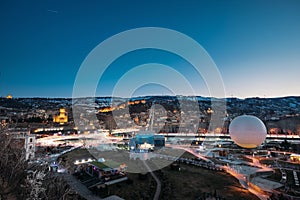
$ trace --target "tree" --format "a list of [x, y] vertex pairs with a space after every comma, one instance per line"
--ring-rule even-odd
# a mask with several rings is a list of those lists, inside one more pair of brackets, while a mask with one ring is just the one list
[[36, 170], [29, 174], [28, 173], [26, 180], [26, 184], [28, 191], [28, 195], [27, 200], [36, 200], [40, 199], [41, 195], [47, 196], [45, 194], [45, 190], [46, 190], [43, 186], [43, 182], [45, 178], [46, 174], [45, 171], [40, 170]]
[[18, 148], [18, 141], [15, 140], [13, 136], [9, 134], [6, 128], [1, 127], [0, 130], [0, 188], [0, 195], [5, 199], [23, 199], [25, 194], [25, 189], [24, 183], [25, 183], [27, 163], [25, 159], [25, 153], [23, 148]]
[[[6, 128], [1, 127], [0, 130], [0, 199], [7, 199], [11, 200], [24, 199], [30, 200], [45, 199], [51, 200], [64, 199], [80, 199], [79, 195], [73, 195], [69, 185], [67, 183], [62, 176], [57, 175], [52, 173], [48, 171], [48, 165], [42, 166], [35, 164], [29, 164], [25, 159], [25, 150], [21, 142], [16, 139], [14, 135], [10, 135]], [[72, 198], [68, 197], [72, 194]]]

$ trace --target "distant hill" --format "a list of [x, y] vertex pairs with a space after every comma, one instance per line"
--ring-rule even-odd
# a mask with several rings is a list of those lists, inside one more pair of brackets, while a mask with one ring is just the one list
[[221, 99], [208, 97], [196, 96], [142, 96], [140, 97], [127, 98], [115, 97], [75, 98], [77, 99], [65, 98], [14, 98], [12, 99], [0, 98], [0, 107], [2, 108], [24, 112], [38, 109], [47, 110], [56, 110], [61, 107], [71, 109], [73, 104], [78, 105], [90, 110], [104, 108], [112, 106], [124, 104], [124, 102], [126, 106], [128, 101], [134, 102], [138, 102], [142, 100], [146, 104], [130, 104], [130, 110], [136, 113], [145, 112], [145, 109], [149, 109], [153, 103], [162, 105], [167, 110], [171, 111], [176, 110], [180, 111], [180, 103], [184, 103], [187, 105], [192, 105], [191, 101], [198, 102], [200, 112], [202, 113], [204, 118], [209, 119], [210, 115], [207, 110], [212, 108], [212, 102], [224, 102], [226, 105], [226, 114], [223, 110], [219, 115], [229, 122], [235, 117], [243, 114], [254, 115], [258, 117], [264, 121], [268, 128], [281, 128], [284, 132], [289, 131], [300, 133], [300, 97], [296, 96], [272, 98], [260, 98], [256, 97], [243, 99], [235, 98], [231, 98]]

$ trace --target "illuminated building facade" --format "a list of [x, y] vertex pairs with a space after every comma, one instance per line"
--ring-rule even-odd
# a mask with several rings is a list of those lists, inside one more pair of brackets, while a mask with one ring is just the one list
[[53, 118], [53, 122], [61, 124], [61, 125], [67, 123], [68, 121], [68, 116], [66, 110], [63, 108], [61, 108], [58, 115], [55, 115]]
[[295, 162], [300, 163], [300, 155], [298, 154], [291, 154], [290, 156], [290, 160], [293, 162]]
[[147, 152], [153, 150], [154, 150], [155, 146], [157, 148], [164, 147], [165, 145], [165, 139], [164, 135], [150, 133], [138, 134], [134, 137], [131, 140], [130, 138], [129, 146], [131, 150], [131, 151], [140, 152]]

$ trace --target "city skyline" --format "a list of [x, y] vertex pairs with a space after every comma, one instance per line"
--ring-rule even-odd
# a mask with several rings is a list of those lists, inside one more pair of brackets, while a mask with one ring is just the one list
[[[130, 29], [142, 27], [162, 27], [175, 30], [187, 35], [197, 41], [208, 53], [216, 64], [223, 79], [226, 97], [232, 96], [241, 98], [256, 97], [299, 96], [300, 92], [298, 75], [300, 71], [300, 61], [298, 57], [300, 53], [300, 5], [300, 1], [249, 1], [245, 2], [233, 1], [191, 1], [187, 3], [180, 1], [150, 2], [126, 1], [96, 2], [86, 3], [82, 1], [73, 2], [47, 1], [40, 2], [36, 1], [10, 1], [1, 3], [0, 22], [2, 29], [0, 36], [1, 45], [0, 50], [0, 96], [11, 94], [15, 97], [71, 97], [76, 74], [85, 58], [99, 43], [116, 34]], [[160, 63], [171, 67], [187, 77], [193, 87], [197, 89], [195, 93], [200, 96], [210, 96], [203, 80], [193, 72], [191, 65], [172, 53], [155, 50], [147, 49], [129, 53], [118, 58], [107, 70], [98, 86], [96, 96], [110, 96], [114, 86], [121, 77], [135, 66], [147, 63]], [[155, 85], [146, 85], [137, 89], [134, 95], [141, 96], [163, 94], [168, 95], [172, 94], [168, 89]]]

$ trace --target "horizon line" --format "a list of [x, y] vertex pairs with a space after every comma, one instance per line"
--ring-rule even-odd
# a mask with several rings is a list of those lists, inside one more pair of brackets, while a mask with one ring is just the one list
[[[300, 97], [300, 95], [277, 96], [262, 96], [264, 97], [258, 96], [240, 97], [235, 96], [217, 97], [208, 96], [194, 95], [165, 95], [167, 94], [161, 95], [163, 94], [159, 94], [155, 95], [144, 95], [128, 97], [109, 96], [104, 95], [102, 96], [97, 96], [91, 97], [93, 96], [87, 97], [89, 96], [75, 97], [54, 97], [36, 96], [22, 96], [13, 97], [13, 99], [32, 99], [36, 98], [45, 99], [71, 99], [90, 98], [122, 98], [127, 99], [134, 98], [153, 97], [174, 97], [178, 96], [187, 97], [200, 97], [205, 98], [228, 99], [235, 99], [233, 98], [242, 99], [246, 99], [255, 98], [266, 99], [279, 98], [283, 98]], [[2, 96], [0, 98], [5, 99], [8, 97]]]

